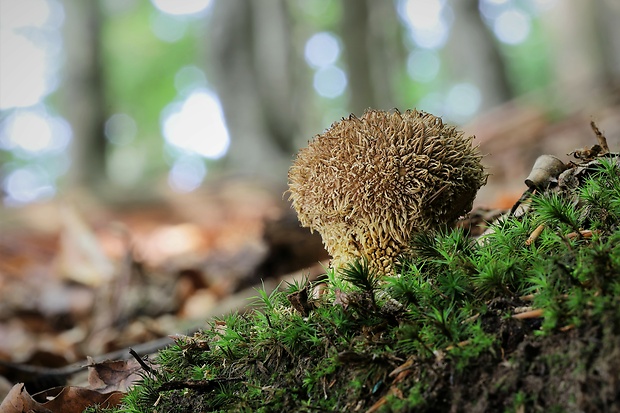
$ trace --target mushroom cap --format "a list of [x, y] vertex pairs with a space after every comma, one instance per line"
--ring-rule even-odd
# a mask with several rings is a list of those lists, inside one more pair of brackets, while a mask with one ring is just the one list
[[452, 222], [470, 210], [477, 191], [487, 181], [478, 149], [472, 145], [473, 137], [466, 137], [454, 127], [445, 125], [440, 118], [425, 112], [410, 110], [404, 113], [367, 110], [360, 119], [352, 115], [333, 124], [328, 130], [314, 138], [307, 147], [300, 151], [288, 173], [290, 199], [302, 225], [320, 233], [327, 250], [333, 258], [332, 265], [337, 267], [353, 259], [365, 257], [375, 269], [387, 272], [391, 270], [399, 254], [407, 251], [412, 234]]

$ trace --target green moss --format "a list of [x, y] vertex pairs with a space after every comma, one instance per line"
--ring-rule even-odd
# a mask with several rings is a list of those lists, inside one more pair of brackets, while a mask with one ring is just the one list
[[[462, 230], [448, 230], [420, 235], [413, 242], [414, 255], [403, 258], [398, 274], [379, 279], [364, 261], [352, 263], [339, 274], [327, 271], [327, 286], [320, 298], [310, 299], [313, 285], [291, 285], [269, 293], [259, 290], [257, 299], [262, 309], [246, 314], [234, 314], [212, 321], [209, 328], [158, 353], [156, 374], [147, 376], [127, 394], [121, 412], [260, 411], [363, 411], [375, 405], [383, 411], [508, 411], [558, 409], [572, 410], [588, 398], [564, 397], [567, 387], [576, 391], [604, 355], [600, 342], [609, 354], [616, 354], [620, 333], [620, 226], [620, 173], [615, 161], [602, 160], [586, 178], [578, 191], [536, 195], [528, 213], [519, 218], [510, 218], [492, 225], [491, 233], [472, 241]], [[518, 306], [544, 309], [542, 318], [519, 320], [512, 317]], [[546, 228], [531, 245], [526, 245], [527, 237], [542, 223]], [[597, 229], [592, 237], [568, 235], [580, 229]], [[613, 396], [602, 398], [594, 404], [602, 408], [613, 402]], [[549, 391], [540, 393], [535, 386], [549, 386]], [[590, 394], [600, 394], [589, 387]]]

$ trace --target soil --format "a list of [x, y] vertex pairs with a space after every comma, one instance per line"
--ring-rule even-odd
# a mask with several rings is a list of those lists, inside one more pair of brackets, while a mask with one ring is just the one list
[[523, 320], [501, 317], [497, 315], [486, 315], [486, 319], [482, 320], [485, 330], [499, 332], [502, 341], [500, 353], [482, 355], [475, 364], [460, 372], [454, 365], [438, 363], [429, 370], [435, 385], [427, 396], [425, 408], [418, 411], [481, 412], [510, 411], [521, 412], [620, 412], [620, 327], [617, 314], [608, 314], [595, 324], [584, 323], [583, 327], [540, 337], [534, 336], [540, 327], [538, 319]]

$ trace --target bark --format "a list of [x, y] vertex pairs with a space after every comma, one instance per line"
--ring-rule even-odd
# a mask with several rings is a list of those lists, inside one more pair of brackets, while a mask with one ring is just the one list
[[368, 51], [369, 19], [369, 9], [366, 1], [352, 0], [342, 0], [344, 13], [342, 17], [340, 30], [344, 46], [344, 57], [347, 68], [349, 93], [350, 95], [349, 108], [356, 116], [361, 116], [364, 110], [369, 107], [376, 108], [377, 104], [374, 91], [370, 65], [370, 57]]
[[592, 5], [595, 9], [595, 18], [599, 22], [596, 26], [597, 42], [600, 45], [605, 83], [612, 93], [620, 94], [620, 23], [620, 3], [615, 0], [605, 0], [601, 1], [592, 2]]
[[398, 107], [403, 103], [399, 97], [398, 85], [395, 83], [406, 66], [407, 53], [403, 41], [403, 33], [394, 4], [390, 2], [366, 0], [369, 12], [368, 19], [369, 36], [368, 43], [368, 52], [370, 56], [372, 87], [373, 87], [376, 107], [386, 110], [397, 108], [404, 110], [411, 107]]
[[296, 149], [296, 138], [299, 133], [299, 122], [297, 112], [300, 108], [296, 97], [300, 82], [295, 81], [296, 68], [292, 51], [292, 37], [286, 0], [267, 0], [259, 2], [248, 0], [219, 0], [215, 4], [210, 24], [209, 63], [212, 79], [221, 100], [231, 137], [231, 145], [226, 160], [228, 168], [242, 174], [284, 182], [292, 154]]
[[350, 98], [349, 109], [359, 117], [368, 108], [388, 110], [399, 106], [394, 82], [398, 75], [399, 68], [404, 66], [405, 53], [395, 8], [393, 2], [379, 2], [371, 0], [343, 0], [343, 15], [340, 27], [341, 36], [344, 44], [344, 55], [347, 68]]
[[544, 29], [550, 44], [554, 82], [550, 91], [556, 107], [567, 112], [571, 112], [582, 109], [591, 101], [599, 88], [604, 85], [605, 79], [600, 47], [596, 37], [597, 27], [600, 23], [595, 21], [593, 2], [584, 2], [577, 0], [565, 0], [556, 4], [542, 16]]
[[71, 173], [68, 177], [69, 185], [89, 188], [93, 191], [105, 181], [105, 164], [106, 142], [104, 132], [106, 112], [101, 56], [101, 15], [98, 1], [66, 0], [64, 3], [66, 15], [64, 34], [66, 57], [62, 93], [64, 115], [70, 123], [73, 131], [71, 146]]
[[480, 90], [482, 100], [481, 102], [480, 111], [485, 111], [504, 102], [510, 98], [512, 94], [505, 68], [505, 64], [493, 35], [483, 22], [478, 9], [478, 0], [455, 0], [450, 2], [454, 12], [454, 20], [451, 30], [450, 37], [446, 46], [446, 60], [452, 78], [458, 82], [470, 82]]

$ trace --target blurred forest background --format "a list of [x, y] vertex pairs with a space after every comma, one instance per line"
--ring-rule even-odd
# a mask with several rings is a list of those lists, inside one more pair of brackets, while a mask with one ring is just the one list
[[[416, 108], [438, 115], [477, 137], [490, 177], [475, 204], [508, 209], [525, 189], [523, 181], [537, 156], [546, 153], [568, 160], [569, 151], [596, 143], [589, 121], [595, 120], [614, 152], [620, 150], [620, 1], [611, 0], [0, 0], [0, 360], [47, 365], [62, 365], [179, 331], [179, 320], [200, 320], [246, 306], [257, 285], [272, 289], [286, 275], [320, 275], [327, 258], [318, 235], [302, 231], [283, 194], [294, 153], [333, 122], [369, 108], [388, 110]], [[13, 374], [0, 369], [0, 378]]]
[[618, 96], [620, 71], [620, 3], [614, 0], [384, 0], [221, 0], [0, 0], [0, 179], [4, 206], [17, 206], [47, 199], [78, 187], [107, 202], [148, 199], [168, 190], [185, 193], [199, 189], [206, 179], [235, 176], [261, 180], [284, 190], [287, 170], [294, 153], [314, 135], [349, 113], [361, 115], [364, 109], [419, 108], [463, 127], [506, 102], [536, 109], [546, 119], [558, 119], [579, 112], [594, 114]]

